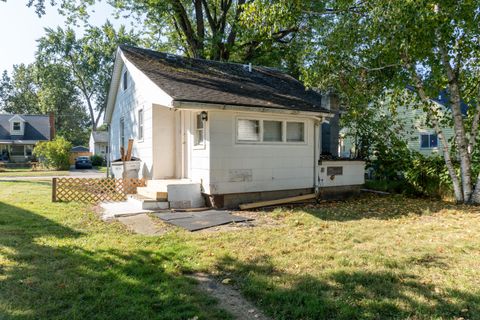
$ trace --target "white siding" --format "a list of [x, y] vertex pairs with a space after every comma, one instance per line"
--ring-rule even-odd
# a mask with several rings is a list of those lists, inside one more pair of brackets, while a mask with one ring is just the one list
[[[118, 82], [116, 97], [110, 125], [111, 135], [111, 160], [120, 159], [120, 120], [123, 116], [125, 124], [125, 141], [133, 137], [134, 141], [133, 156], [142, 159], [142, 164], [140, 174], [142, 177], [149, 178], [172, 177], [164, 172], [172, 169], [170, 166], [160, 168], [159, 166], [154, 166], [154, 131], [153, 133], [154, 121], [153, 106], [155, 103], [155, 109], [160, 108], [159, 105], [164, 106], [165, 110], [170, 106], [173, 99], [157, 86], [145, 75], [126, 59], [125, 59], [122, 53], [121, 58], [124, 63], [121, 73], [122, 76], [127, 69], [128, 71], [128, 88], [124, 91], [122, 88], [122, 79]], [[138, 127], [138, 111], [143, 108], [144, 134], [143, 139], [139, 140]], [[163, 133], [164, 124], [160, 124], [159, 131]], [[153, 172], [156, 169], [161, 169], [158, 173]], [[162, 120], [160, 115], [156, 120]]]
[[[195, 172], [210, 172], [210, 179], [207, 193], [214, 194], [220, 194], [267, 191], [296, 189], [313, 187], [314, 165], [314, 120], [310, 118], [305, 118], [298, 116], [281, 116], [273, 114], [257, 113], [238, 113], [230, 111], [209, 111], [208, 116], [207, 145], [206, 150], [194, 150]], [[305, 121], [305, 134], [306, 142], [298, 144], [288, 143], [236, 143], [236, 121], [237, 117], [248, 117], [254, 119], [301, 121]], [[210, 168], [208, 168], [208, 155], [210, 155]]]
[[176, 161], [175, 138], [175, 109], [154, 105], [153, 110], [153, 121], [150, 122], [153, 124], [153, 137], [152, 141], [153, 149], [153, 179], [166, 179], [175, 178]]
[[[142, 83], [136, 75], [136, 69], [129, 69], [128, 75], [129, 79], [129, 87], [124, 91], [121, 86], [118, 87], [115, 106], [110, 127], [111, 133], [111, 159], [115, 160], [120, 158], [120, 119], [123, 118], [125, 125], [125, 146], [129, 138], [134, 138], [133, 156], [142, 159], [141, 176], [151, 178], [153, 168], [152, 145], [152, 102], [146, 98], [145, 91], [142, 87]], [[144, 118], [144, 128], [145, 136], [142, 141], [138, 141], [138, 110], [143, 108]], [[125, 65], [121, 74], [126, 70]]]

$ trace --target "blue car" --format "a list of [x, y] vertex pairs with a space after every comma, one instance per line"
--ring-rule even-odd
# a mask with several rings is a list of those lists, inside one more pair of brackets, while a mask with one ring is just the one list
[[89, 156], [81, 156], [75, 159], [75, 169], [91, 169], [93, 168], [92, 163]]

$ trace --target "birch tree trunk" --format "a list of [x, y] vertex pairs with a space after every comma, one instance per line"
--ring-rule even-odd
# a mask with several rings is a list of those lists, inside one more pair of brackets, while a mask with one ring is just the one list
[[461, 109], [461, 101], [459, 89], [457, 73], [450, 63], [450, 58], [445, 48], [440, 44], [440, 51], [443, 65], [446, 71], [449, 82], [448, 85], [450, 96], [450, 106], [453, 116], [456, 147], [457, 147], [460, 159], [461, 175], [464, 202], [469, 202], [472, 194], [471, 160], [470, 154], [468, 148], [467, 140], [463, 116]]

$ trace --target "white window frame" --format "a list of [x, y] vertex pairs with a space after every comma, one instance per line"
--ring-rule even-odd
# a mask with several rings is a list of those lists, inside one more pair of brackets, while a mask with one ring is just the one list
[[[439, 139], [438, 134], [434, 132], [421, 132], [419, 136], [419, 146], [421, 150], [431, 150], [438, 149]], [[437, 137], [437, 146], [435, 147], [430, 146], [430, 136], [432, 135], [436, 135]], [[426, 136], [425, 135], [429, 137], [428, 142], [429, 140], [429, 146], [427, 147], [422, 147], [422, 136]]]
[[[198, 129], [197, 124], [197, 117], [201, 117], [201, 112], [196, 112], [198, 113], [194, 113], [193, 122], [194, 133], [193, 136], [193, 145], [194, 149], [206, 149], [207, 131], [207, 121], [203, 120], [201, 120], [203, 123], [203, 128]], [[200, 131], [203, 136], [203, 138], [202, 143], [198, 144], [196, 144], [197, 139], [195, 138]]]
[[143, 108], [138, 110], [138, 140], [139, 142], [143, 142], [144, 138], [144, 110]]
[[[12, 132], [19, 133], [22, 131], [22, 122], [20, 121], [13, 121], [12, 124]], [[18, 124], [19, 128], [20, 129], [15, 129], [15, 124]]]
[[[305, 120], [289, 120], [274, 118], [259, 118], [244, 116], [239, 116], [235, 118], [235, 143], [241, 145], [247, 144], [262, 145], [305, 145], [308, 143], [307, 138], [307, 125]], [[259, 121], [259, 136], [260, 140], [256, 141], [240, 140], [238, 136], [238, 120], [246, 120]], [[282, 141], [264, 141], [264, 121], [273, 121], [282, 122]], [[287, 122], [298, 123], [303, 123], [303, 135], [304, 141], [297, 141], [299, 142], [291, 141], [287, 141]]]

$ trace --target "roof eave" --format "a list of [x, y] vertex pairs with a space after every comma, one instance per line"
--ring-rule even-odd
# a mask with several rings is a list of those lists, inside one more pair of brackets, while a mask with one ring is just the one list
[[122, 52], [120, 46], [116, 52], [114, 67], [107, 100], [107, 106], [106, 106], [104, 119], [105, 123], [110, 124], [113, 111], [115, 105], [116, 99], [117, 90], [119, 85], [121, 76], [121, 72], [123, 68], [124, 62], [122, 56]]
[[195, 101], [189, 101], [173, 100], [172, 106], [178, 109], [187, 109], [194, 110], [198, 109], [215, 110], [245, 111], [265, 113], [274, 113], [281, 114], [300, 115], [313, 117], [332, 118], [334, 114], [330, 112], [326, 111], [306, 111], [291, 109], [285, 109], [269, 107], [253, 106], [234, 105], [230, 104], [197, 102]]

